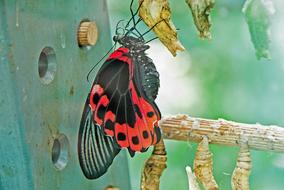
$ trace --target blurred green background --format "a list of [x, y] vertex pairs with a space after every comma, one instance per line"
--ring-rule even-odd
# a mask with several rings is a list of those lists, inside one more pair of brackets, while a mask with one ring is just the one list
[[[284, 3], [279, 0], [274, 1], [276, 12], [272, 18], [271, 35], [271, 60], [257, 60], [254, 48], [251, 42], [247, 24], [241, 9], [245, 1], [225, 0], [218, 0], [212, 12], [212, 40], [201, 40], [198, 36], [190, 11], [184, 0], [179, 1], [169, 0], [172, 11], [172, 18], [175, 25], [179, 30], [179, 39], [187, 50], [174, 58], [164, 46], [157, 40], [151, 43], [151, 47], [148, 51], [149, 56], [153, 59], [161, 76], [161, 86], [157, 102], [163, 115], [181, 113], [185, 113], [192, 116], [215, 119], [222, 118], [239, 122], [248, 123], [274, 124], [284, 126], [284, 102], [283, 98], [284, 90], [284, 20]], [[252, 151], [253, 168], [250, 179], [252, 190], [279, 190], [284, 189], [284, 154], [256, 151]], [[187, 165], [192, 166], [196, 147], [196, 143], [165, 141], [168, 154], [168, 166], [161, 179], [161, 190], [188, 189], [185, 169]], [[210, 145], [210, 148], [214, 154], [214, 175], [221, 190], [227, 190], [231, 189], [230, 181], [232, 172], [235, 166], [239, 148]], [[111, 27], [113, 31], [118, 20], [123, 19], [128, 20], [130, 16], [129, 6], [130, 0], [124, 1], [108, 0]], [[132, 189], [139, 189], [141, 169], [143, 164], [150, 154], [151, 150], [144, 154], [138, 154], [133, 159], [129, 158], [132, 185]], [[146, 31], [144, 24], [140, 24], [139, 31]], [[154, 36], [150, 34], [148, 39]]]

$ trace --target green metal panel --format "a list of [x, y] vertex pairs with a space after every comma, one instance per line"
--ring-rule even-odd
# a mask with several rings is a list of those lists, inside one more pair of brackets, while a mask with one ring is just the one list
[[[83, 106], [91, 84], [86, 81], [86, 75], [92, 66], [104, 55], [111, 45], [107, 8], [105, 0], [48, 0], [0, 0], [0, 190], [19, 189], [23, 190], [66, 189], [103, 189], [108, 185], [114, 185], [126, 190], [130, 189], [130, 185], [126, 153], [122, 152], [115, 160], [108, 173], [98, 180], [87, 180], [81, 172], [77, 155], [77, 134]], [[78, 48], [76, 36], [79, 24], [83, 19], [95, 20], [98, 25], [99, 37], [97, 44], [91, 48]], [[55, 53], [56, 67], [54, 79], [50, 84], [46, 84], [40, 79], [38, 69], [38, 62], [41, 52], [44, 47], [52, 47]], [[60, 134], [64, 134], [69, 141], [64, 148], [68, 151], [68, 161], [66, 167], [61, 170], [56, 168], [52, 161], [52, 149], [55, 140]]]

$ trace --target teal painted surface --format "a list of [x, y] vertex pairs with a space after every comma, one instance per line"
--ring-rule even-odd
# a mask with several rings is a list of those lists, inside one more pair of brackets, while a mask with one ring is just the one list
[[[125, 151], [120, 154], [107, 174], [98, 180], [86, 180], [81, 171], [77, 155], [77, 133], [84, 102], [91, 84], [86, 81], [86, 74], [90, 69], [107, 51], [111, 45], [107, 8], [104, 0], [61, 1], [27, 0], [23, 1], [11, 0], [0, 0], [0, 189], [6, 190], [15, 189], [27, 190], [64, 189], [103, 189], [108, 185], [114, 185], [126, 190], [130, 189], [130, 185], [127, 158]], [[54, 80], [48, 85], [41, 83], [38, 71], [38, 60], [41, 50], [47, 46], [52, 47], [56, 53], [57, 69]], [[90, 49], [80, 49], [77, 44], [76, 34], [79, 23], [83, 19], [95, 20], [99, 30], [99, 38], [96, 46]], [[60, 171], [55, 168], [51, 159], [52, 144], [58, 134], [65, 134], [70, 142], [67, 167]]]

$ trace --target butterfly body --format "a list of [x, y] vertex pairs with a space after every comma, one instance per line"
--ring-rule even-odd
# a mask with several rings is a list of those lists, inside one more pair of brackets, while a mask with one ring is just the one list
[[134, 156], [135, 152], [144, 152], [152, 145], [156, 144], [161, 139], [161, 133], [157, 123], [161, 117], [160, 112], [154, 101], [157, 95], [159, 86], [159, 75], [152, 60], [146, 55], [145, 51], [150, 48], [142, 39], [130, 36], [115, 36], [113, 40], [122, 45], [110, 55], [98, 72], [86, 102], [80, 125], [78, 147], [79, 158], [81, 167], [86, 177], [91, 179], [99, 177], [104, 174], [121, 148], [127, 148], [131, 156]]
[[122, 46], [128, 50], [128, 55], [131, 59], [134, 64], [135, 74], [136, 72], [135, 78], [136, 82], [138, 86], [142, 84], [141, 88], [145, 94], [145, 98], [147, 98], [151, 101], [155, 100], [158, 93], [159, 85], [160, 87], [159, 80], [159, 73], [158, 73], [154, 64], [151, 58], [150, 58], [146, 55], [145, 51], [150, 48], [150, 46], [145, 44], [144, 40], [139, 39], [131, 36], [124, 36], [126, 37], [121, 37], [121, 39], [117, 39]]

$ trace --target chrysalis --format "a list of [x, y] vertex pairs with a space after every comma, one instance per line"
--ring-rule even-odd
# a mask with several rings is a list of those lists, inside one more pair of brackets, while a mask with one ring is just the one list
[[209, 150], [208, 139], [207, 137], [203, 137], [203, 139], [199, 144], [197, 148], [195, 157], [194, 162], [194, 171], [195, 175], [197, 178], [203, 185], [206, 190], [217, 190], [218, 188], [218, 186], [214, 178], [213, 173], [213, 165], [212, 154]]
[[275, 13], [275, 9], [273, 5], [273, 2], [269, 0], [247, 0], [244, 5], [242, 10], [245, 16], [249, 29], [251, 37], [251, 40], [255, 48], [256, 52], [256, 56], [258, 59], [262, 58], [266, 58], [270, 59], [270, 55], [269, 46], [271, 40], [270, 37], [270, 28], [271, 16]]
[[240, 151], [238, 156], [237, 163], [232, 176], [232, 182], [231, 180], [232, 189], [235, 190], [249, 190], [249, 177], [251, 170], [252, 167], [250, 153], [249, 151], [247, 142], [241, 140], [240, 147]]

